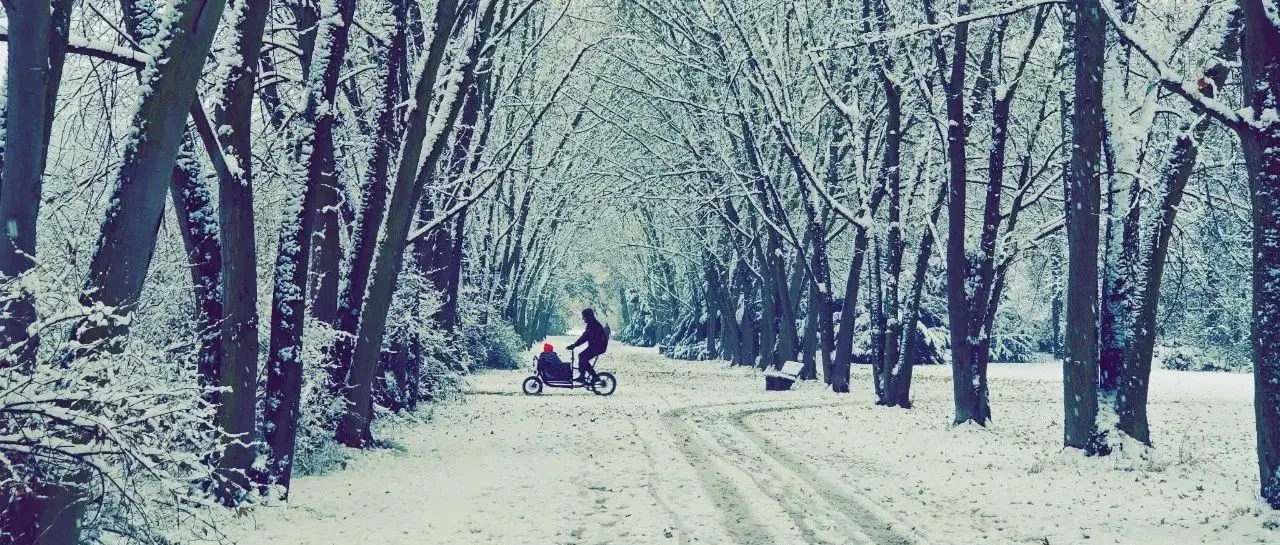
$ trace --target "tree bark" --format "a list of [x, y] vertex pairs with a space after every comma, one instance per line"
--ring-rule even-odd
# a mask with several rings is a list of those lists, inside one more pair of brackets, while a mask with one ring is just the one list
[[199, 20], [216, 20], [221, 14], [224, 2], [220, 0], [197, 0], [181, 5], [166, 22], [170, 28], [164, 33], [173, 37], [161, 46], [159, 58], [167, 60], [145, 71], [144, 85], [153, 90], [143, 100], [132, 121], [134, 138], [127, 147], [112, 195], [113, 206], [108, 210], [80, 300], [85, 307], [101, 306], [109, 310], [111, 319], [79, 323], [72, 335], [79, 348], [72, 357], [86, 354], [100, 347], [116, 350], [121, 348], [118, 342], [127, 332], [127, 324], [121, 320], [130, 314], [140, 295], [156, 242], [157, 230], [164, 208], [164, 200], [196, 88], [216, 25], [200, 25]]
[[[850, 268], [846, 279], [843, 303], [841, 309], [840, 322], [835, 341], [835, 352], [830, 371], [824, 374], [824, 380], [835, 387], [837, 381], [842, 381], [841, 387], [847, 389], [853, 357], [854, 336], [858, 312], [857, 306], [863, 268], [870, 240], [865, 226], [853, 225], [855, 231]], [[882, 186], [877, 186], [868, 197], [866, 205], [866, 217], [874, 215], [885, 192]]]
[[323, 12], [316, 33], [316, 42], [327, 45], [319, 56], [313, 57], [306, 79], [309, 92], [301, 121], [304, 126], [296, 150], [303, 170], [292, 191], [299, 192], [300, 202], [289, 205], [281, 228], [275, 270], [269, 349], [267, 359], [267, 384], [264, 414], [266, 439], [270, 454], [267, 482], [281, 486], [283, 498], [288, 496], [300, 406], [303, 368], [302, 343], [305, 324], [311, 245], [322, 185], [334, 179], [334, 127], [337, 115], [335, 101], [355, 10], [355, 0], [343, 0], [332, 5], [333, 13]]
[[5, 4], [9, 25], [3, 153], [0, 162], [0, 225], [8, 226], [0, 232], [0, 280], [12, 283], [4, 288], [9, 292], [0, 297], [0, 349], [14, 351], [0, 360], [0, 371], [14, 366], [25, 373], [34, 369], [39, 339], [30, 335], [30, 327], [36, 322], [35, 296], [19, 279], [35, 265], [37, 228], [43, 178], [53, 117], [67, 46], [71, 8], [71, 0], [17, 0]]
[[[1242, 142], [1252, 195], [1253, 243], [1253, 292], [1252, 299], [1256, 429], [1261, 496], [1273, 509], [1280, 509], [1280, 289], [1275, 289], [1280, 283], [1280, 123], [1273, 119], [1242, 130]], [[1280, 103], [1280, 32], [1263, 0], [1240, 0], [1244, 26], [1241, 46], [1244, 100], [1255, 120], [1265, 118], [1264, 112]]]
[[200, 342], [197, 365], [205, 400], [216, 407], [222, 403], [216, 389], [221, 383], [224, 344], [220, 328], [223, 320], [223, 303], [220, 291], [222, 250], [210, 188], [201, 174], [193, 137], [189, 132], [183, 143], [172, 176], [170, 195], [186, 252], [192, 281], [196, 320], [195, 325]]
[[1078, 0], [1074, 8], [1075, 97], [1072, 115], [1072, 154], [1067, 197], [1068, 263], [1066, 357], [1064, 364], [1064, 443], [1066, 447], [1081, 449], [1090, 454], [1104, 454], [1105, 446], [1101, 441], [1096, 424], [1098, 409], [1097, 386], [1098, 333], [1097, 329], [1099, 232], [1101, 135], [1105, 129], [1102, 95], [1105, 37], [1105, 25], [1098, 0]]
[[[911, 291], [907, 301], [903, 329], [905, 333], [901, 335], [901, 345], [898, 349], [903, 356], [895, 360], [886, 359], [886, 365], [893, 364], [887, 368], [882, 382], [883, 390], [880, 402], [884, 405], [911, 409], [910, 390], [912, 376], [918, 342], [916, 342], [922, 295], [929, 263], [935, 242], [934, 229], [927, 226], [918, 249]], [[929, 219], [930, 225], [936, 224], [944, 203], [947, 192], [944, 187], [940, 192], [932, 208]]]
[[[408, 65], [407, 47], [408, 25], [405, 21], [408, 0], [397, 0], [392, 3], [392, 14], [397, 22], [396, 29], [387, 53], [387, 63], [382, 82], [382, 95], [377, 116], [377, 132], [368, 173], [363, 183], [360, 219], [352, 238], [350, 264], [346, 282], [342, 286], [338, 301], [336, 336], [332, 350], [331, 385], [335, 394], [344, 395], [359, 323], [360, 306], [366, 288], [376, 246], [378, 230], [384, 218], [388, 188], [387, 180], [391, 165], [391, 156], [400, 145], [399, 120], [395, 106], [401, 102], [404, 67]], [[436, 14], [442, 18], [457, 6], [447, 0], [440, 4]], [[439, 54], [428, 57], [439, 63]]]
[[[955, 424], [970, 422], [985, 426], [990, 421], [990, 411], [986, 395], [972, 349], [970, 295], [967, 288], [971, 270], [966, 250], [967, 174], [967, 145], [968, 117], [965, 106], [966, 68], [968, 49], [968, 23], [956, 24], [952, 58], [950, 60], [950, 76], [945, 84], [948, 126], [947, 131], [947, 151], [949, 170], [948, 236], [946, 244], [948, 311], [951, 340]], [[957, 13], [962, 17], [969, 12], [968, 0], [961, 0]]]
[[[371, 413], [370, 396], [375, 366], [385, 332], [385, 327], [392, 294], [403, 262], [403, 256], [414, 207], [421, 197], [425, 180], [421, 172], [434, 173], [446, 145], [446, 135], [442, 131], [428, 135], [427, 116], [434, 78], [430, 73], [419, 75], [407, 124], [405, 143], [401, 150], [399, 166], [377, 250], [370, 283], [361, 313], [359, 332], [353, 357], [346, 409], [339, 426], [338, 440], [347, 446], [356, 447], [368, 446], [372, 439], [370, 431]], [[462, 76], [458, 87], [447, 90], [438, 115], [443, 115], [442, 124], [432, 123], [438, 127], [452, 127], [457, 120], [462, 104], [461, 96], [473, 83], [479, 54], [484, 45], [493, 22], [497, 1], [485, 1], [483, 12], [479, 18], [477, 31], [458, 66]], [[429, 139], [431, 145], [424, 159], [421, 153]], [[429, 61], [423, 65], [426, 70], [432, 67]], [[420, 171], [418, 167], [420, 158], [424, 160]], [[446, 27], [437, 23], [437, 31]]]

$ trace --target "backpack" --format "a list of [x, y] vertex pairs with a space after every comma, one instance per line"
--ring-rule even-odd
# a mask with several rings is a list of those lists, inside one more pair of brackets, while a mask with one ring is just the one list
[[601, 347], [602, 353], [607, 351], [609, 341], [611, 337], [611, 329], [608, 324], [604, 324], [604, 338]]

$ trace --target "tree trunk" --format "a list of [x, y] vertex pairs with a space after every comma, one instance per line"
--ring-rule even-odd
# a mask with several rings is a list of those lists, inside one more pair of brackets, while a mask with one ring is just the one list
[[1097, 386], [1098, 333], [1097, 329], [1099, 218], [1100, 199], [1099, 178], [1102, 143], [1100, 138], [1105, 128], [1102, 94], [1105, 36], [1105, 25], [1098, 0], [1079, 0], [1075, 7], [1075, 97], [1072, 115], [1072, 155], [1067, 197], [1068, 263], [1066, 357], [1064, 364], [1064, 443], [1066, 447], [1082, 449], [1089, 454], [1104, 454], [1105, 447], [1096, 427], [1098, 409]]
[[[901, 224], [902, 218], [900, 152], [902, 139], [901, 128], [901, 91], [888, 72], [893, 66], [890, 60], [880, 77], [887, 102], [885, 148], [880, 175], [887, 191], [889, 208], [885, 248], [887, 255], [883, 277], [883, 302], [884, 328], [881, 342], [882, 358], [881, 366], [885, 374], [881, 382], [884, 389], [884, 404], [909, 408], [910, 404], [906, 391], [907, 387], [897, 388], [895, 376], [902, 368], [901, 352], [905, 318], [900, 307], [899, 290], [904, 248]], [[911, 332], [907, 329], [906, 338], [912, 338]]]
[[[986, 394], [982, 386], [971, 344], [971, 319], [970, 296], [966, 287], [970, 277], [970, 266], [966, 250], [967, 175], [967, 119], [965, 101], [968, 25], [962, 22], [956, 26], [953, 53], [950, 63], [950, 76], [946, 84], [947, 126], [947, 150], [949, 169], [948, 237], [946, 246], [948, 311], [951, 340], [955, 424], [970, 422], [985, 426], [991, 417]], [[962, 17], [968, 13], [968, 0], [961, 0], [957, 14]]]
[[[361, 313], [359, 330], [351, 370], [346, 411], [340, 421], [338, 440], [349, 447], [361, 447], [369, 445], [372, 439], [369, 427], [371, 419], [370, 394], [375, 366], [385, 332], [385, 327], [392, 294], [403, 262], [403, 256], [413, 210], [424, 191], [425, 173], [434, 173], [446, 145], [446, 131], [456, 123], [462, 104], [461, 97], [473, 83], [479, 54], [486, 41], [493, 20], [497, 1], [486, 1], [476, 32], [460, 63], [461, 78], [456, 88], [446, 88], [438, 115], [444, 116], [431, 124], [437, 131], [428, 135], [427, 116], [434, 78], [425, 73], [420, 75], [416, 86], [395, 183], [372, 270], [371, 281]], [[429, 140], [431, 145], [425, 159], [421, 152]], [[451, 27], [437, 23], [437, 29]], [[429, 70], [432, 63], [428, 62], [422, 65]], [[419, 159], [424, 159], [419, 170]]]
[[[1147, 398], [1156, 338], [1156, 323], [1162, 279], [1175, 219], [1186, 187], [1196, 163], [1200, 141], [1211, 124], [1209, 117], [1203, 117], [1179, 134], [1162, 175], [1165, 189], [1146, 254], [1137, 258], [1146, 261], [1140, 270], [1146, 275], [1137, 283], [1137, 295], [1129, 341], [1126, 345], [1116, 401], [1119, 431], [1146, 444], [1151, 445], [1147, 411]], [[1217, 55], [1221, 62], [1207, 70], [1206, 74], [1215, 85], [1206, 92], [1211, 96], [1225, 85], [1229, 70], [1229, 59], [1237, 58], [1240, 46], [1240, 12], [1237, 11], [1231, 20]]]
[[2, 173], [0, 183], [0, 224], [9, 226], [0, 231], [0, 280], [12, 283], [0, 303], [0, 348], [13, 349], [13, 353], [0, 361], [0, 371], [14, 366], [27, 373], [34, 369], [39, 339], [30, 336], [29, 328], [36, 322], [35, 295], [17, 280], [35, 265], [37, 223], [49, 136], [67, 38], [67, 24], [59, 19], [70, 16], [70, 1], [61, 0], [52, 7], [48, 0], [16, 0], [5, 4], [9, 27]]
[[183, 142], [178, 159], [173, 169], [170, 192], [188, 260], [192, 280], [196, 319], [195, 324], [200, 341], [197, 365], [205, 400], [214, 406], [221, 405], [220, 397], [214, 389], [220, 386], [224, 344], [220, 328], [223, 317], [223, 303], [220, 291], [222, 260], [222, 251], [210, 188], [201, 176], [199, 163], [195, 153], [193, 137], [189, 133]]
[[[841, 308], [840, 321], [835, 340], [835, 353], [830, 369], [824, 369], [824, 380], [835, 389], [838, 385], [842, 390], [847, 390], [853, 356], [854, 335], [856, 326], [858, 296], [861, 283], [862, 270], [869, 245], [869, 237], [865, 227], [854, 225], [855, 230], [852, 257], [849, 271], [846, 279], [843, 304]], [[867, 216], [874, 215], [884, 191], [878, 186], [868, 198]]]
[[[1280, 122], [1269, 120], [1244, 129], [1242, 143], [1252, 196], [1253, 242], [1253, 298], [1252, 302], [1256, 424], [1261, 496], [1272, 508], [1280, 509], [1280, 289], [1275, 289], [1280, 283]], [[1280, 103], [1280, 33], [1272, 19], [1273, 15], [1262, 0], [1240, 0], [1245, 29], [1242, 36], [1242, 61], [1244, 101], [1252, 111], [1252, 119], [1266, 119], [1264, 112]]]
[[884, 349], [883, 339], [887, 328], [886, 321], [883, 282], [885, 265], [881, 245], [877, 242], [873, 248], [873, 267], [869, 273], [869, 282], [872, 292], [872, 296], [868, 301], [869, 354], [867, 358], [872, 367], [873, 386], [877, 400], [877, 404], [885, 404], [886, 388], [884, 381], [886, 374], [883, 355]]
[[[901, 358], [892, 361], [894, 367], [887, 369], [883, 383], [882, 405], [911, 408], [910, 391], [913, 368], [916, 357], [918, 327], [922, 295], [929, 263], [935, 242], [933, 229], [927, 225], [917, 253], [912, 286], [904, 316], [904, 333], [901, 337]], [[939, 194], [933, 206], [929, 220], [931, 226], [937, 223], [947, 192], [944, 188]]]
[[131, 313], [141, 293], [156, 241], [158, 225], [164, 210], [164, 200], [199, 78], [216, 25], [199, 25], [197, 21], [219, 18], [223, 7], [223, 0], [198, 0], [182, 4], [166, 22], [169, 26], [164, 32], [175, 37], [164, 44], [159, 57], [167, 61], [144, 73], [149, 77], [142, 83], [153, 90], [143, 100], [132, 121], [133, 137], [126, 150], [111, 198], [113, 205], [107, 213], [84, 287], [81, 303], [87, 307], [101, 305], [112, 310], [113, 318], [80, 323], [72, 336], [83, 348], [81, 355], [97, 347], [120, 349], [118, 341], [127, 331], [127, 326], [119, 320]]
[[[385, 214], [388, 188], [387, 180], [391, 165], [391, 156], [400, 146], [399, 127], [396, 105], [401, 102], [402, 72], [407, 64], [407, 39], [408, 25], [405, 21], [408, 0], [397, 0], [392, 3], [392, 14], [397, 23], [387, 54], [387, 65], [382, 82], [382, 94], [377, 117], [377, 133], [368, 172], [363, 184], [360, 220], [352, 237], [350, 263], [347, 280], [342, 286], [337, 309], [337, 333], [332, 350], [331, 375], [331, 388], [336, 395], [344, 395], [359, 323], [360, 308], [375, 253], [378, 231]], [[447, 0], [438, 7], [438, 17], [444, 17], [457, 6]], [[439, 63], [440, 55], [433, 51], [429, 58]], [[443, 43], [448, 33], [438, 33], [438, 42]]]
[[805, 282], [808, 289], [807, 304], [804, 309], [806, 313], [805, 325], [801, 339], [801, 361], [802, 365], [801, 378], [810, 378], [803, 376], [809, 374], [816, 376], [817, 363], [818, 339], [817, 323], [818, 319], [818, 302], [822, 295], [818, 293], [816, 282]]
[[340, 207], [343, 197], [337, 173], [337, 165], [327, 159], [329, 170], [318, 182], [315, 226], [311, 244], [312, 249], [311, 262], [315, 265], [310, 276], [310, 316], [321, 323], [336, 327], [337, 323], [339, 288], [339, 272], [342, 260]]
[[306, 319], [306, 309], [312, 236], [322, 185], [333, 179], [334, 126], [337, 114], [334, 104], [355, 10], [355, 0], [344, 0], [330, 6], [335, 12], [321, 12], [321, 21], [315, 31], [317, 43], [326, 45], [321, 55], [314, 57], [306, 77], [308, 93], [305, 109], [301, 117], [301, 138], [297, 144], [295, 155], [301, 160], [301, 179], [294, 181], [293, 194], [281, 226], [274, 280], [270, 338], [267, 364], [267, 384], [264, 414], [266, 439], [270, 453], [267, 484], [279, 484], [282, 497], [288, 497], [300, 405], [303, 368], [302, 343]]
[[220, 100], [214, 111], [215, 124], [219, 127], [217, 145], [234, 167], [230, 176], [219, 176], [218, 205], [218, 222], [221, 235], [221, 289], [223, 317], [220, 328], [224, 344], [219, 382], [225, 391], [220, 394], [215, 423], [224, 432], [241, 440], [227, 442], [219, 466], [222, 484], [218, 492], [224, 502], [238, 501], [239, 489], [247, 488], [256, 453], [246, 440], [257, 433], [256, 410], [259, 348], [257, 294], [257, 254], [253, 199], [253, 154], [251, 130], [254, 100], [263, 35], [270, 7], [270, 1], [241, 3], [232, 8], [238, 10], [235, 49], [243, 63], [229, 67]]

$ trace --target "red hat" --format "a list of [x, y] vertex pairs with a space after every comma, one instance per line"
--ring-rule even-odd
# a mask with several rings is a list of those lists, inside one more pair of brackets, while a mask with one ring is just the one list
[[545, 352], [549, 352], [553, 351], [553, 346], [549, 343], [544, 343], [543, 347], [543, 351]]

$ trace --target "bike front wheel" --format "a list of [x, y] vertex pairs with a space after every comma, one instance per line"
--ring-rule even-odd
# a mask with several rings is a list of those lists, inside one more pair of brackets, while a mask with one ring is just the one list
[[536, 395], [541, 393], [543, 389], [543, 383], [537, 376], [530, 376], [523, 381], [522, 388], [523, 392], [527, 395]]

